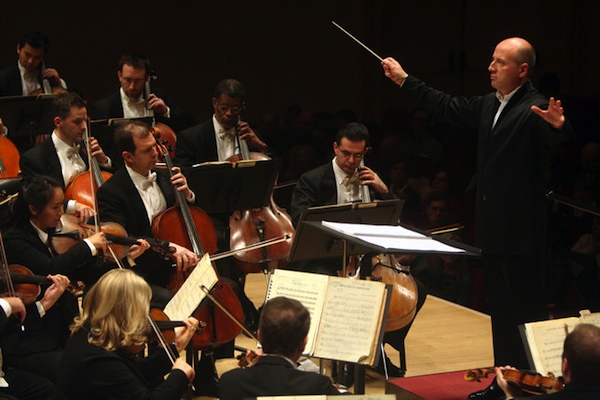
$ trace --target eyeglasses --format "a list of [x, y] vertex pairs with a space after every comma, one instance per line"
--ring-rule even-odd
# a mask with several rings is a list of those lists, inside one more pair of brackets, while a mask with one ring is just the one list
[[366, 149], [364, 152], [356, 153], [352, 153], [346, 150], [344, 150], [340, 149], [340, 151], [344, 157], [348, 158], [353, 157], [356, 159], [360, 159], [359, 160], [363, 158], [366, 152]]
[[232, 105], [217, 103], [217, 105], [220, 109], [221, 111], [226, 112], [229, 110], [230, 110], [234, 113], [238, 113], [242, 111], [244, 108], [244, 106], [242, 105]]

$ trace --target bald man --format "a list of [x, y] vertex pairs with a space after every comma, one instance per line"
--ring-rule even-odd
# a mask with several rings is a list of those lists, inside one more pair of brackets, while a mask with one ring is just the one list
[[488, 68], [491, 85], [495, 91], [486, 95], [471, 98], [455, 97], [429, 87], [423, 82], [407, 73], [395, 59], [387, 58], [382, 61], [385, 76], [401, 87], [402, 91], [415, 99], [438, 120], [478, 132], [478, 159], [476, 217], [476, 245], [481, 248], [486, 290], [488, 311], [492, 319], [495, 365], [511, 364], [521, 368], [528, 366], [517, 325], [546, 318], [544, 300], [544, 256], [546, 249], [546, 183], [544, 175], [549, 148], [568, 139], [572, 130], [564, 115], [560, 100], [547, 99], [535, 89], [530, 80], [535, 65], [536, 55], [533, 46], [523, 38], [505, 39], [496, 46]]

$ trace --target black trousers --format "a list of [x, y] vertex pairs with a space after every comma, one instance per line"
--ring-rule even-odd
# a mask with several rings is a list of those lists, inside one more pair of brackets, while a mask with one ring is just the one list
[[495, 366], [511, 365], [518, 368], [529, 368], [524, 345], [519, 332], [519, 326], [525, 323], [546, 319], [545, 310], [545, 258], [541, 255], [496, 255], [484, 254], [482, 258], [488, 311], [491, 317]]

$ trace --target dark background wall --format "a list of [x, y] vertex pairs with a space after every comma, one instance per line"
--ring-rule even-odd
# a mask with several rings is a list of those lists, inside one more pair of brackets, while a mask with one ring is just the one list
[[575, 99], [573, 105], [582, 103], [587, 113], [596, 111], [600, 91], [598, 55], [600, 2], [594, 0], [552, 1], [545, 0], [492, 2], [479, 0], [363, 1], [352, 0], [298, 1], [279, 0], [210, 2], [195, 0], [158, 1], [154, 0], [116, 1], [63, 0], [59, 1], [6, 1], [0, 16], [0, 68], [16, 61], [15, 46], [19, 36], [27, 30], [38, 29], [47, 33], [52, 41], [46, 65], [56, 68], [69, 83], [78, 87], [89, 101], [95, 101], [117, 90], [116, 66], [121, 53], [131, 50], [143, 52], [151, 58], [158, 79], [156, 85], [166, 89], [172, 98], [201, 121], [211, 116], [210, 98], [215, 84], [224, 77], [235, 77], [247, 85], [248, 107], [244, 117], [251, 121], [266, 110], [282, 114], [289, 105], [296, 104], [312, 110], [334, 112], [342, 108], [355, 109], [360, 121], [380, 123], [385, 110], [392, 106], [411, 106], [383, 75], [378, 60], [330, 24], [333, 19], [362, 40], [381, 56], [394, 56], [412, 73], [434, 86], [455, 94], [481, 94], [490, 91], [487, 68], [495, 43], [508, 36], [524, 36], [537, 48], [539, 63], [536, 73], [555, 72], [561, 79], [561, 96]]

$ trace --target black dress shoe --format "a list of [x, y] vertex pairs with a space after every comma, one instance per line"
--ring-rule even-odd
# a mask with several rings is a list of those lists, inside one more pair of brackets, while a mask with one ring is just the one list
[[[394, 365], [388, 357], [385, 357], [385, 367], [387, 370], [388, 377], [404, 377], [406, 371]], [[385, 371], [383, 362], [381, 360], [374, 368], [378, 373], [385, 376]]]
[[505, 399], [504, 393], [497, 383], [496, 378], [494, 378], [490, 385], [486, 388], [482, 390], [469, 394], [467, 398], [469, 400], [501, 400]]

